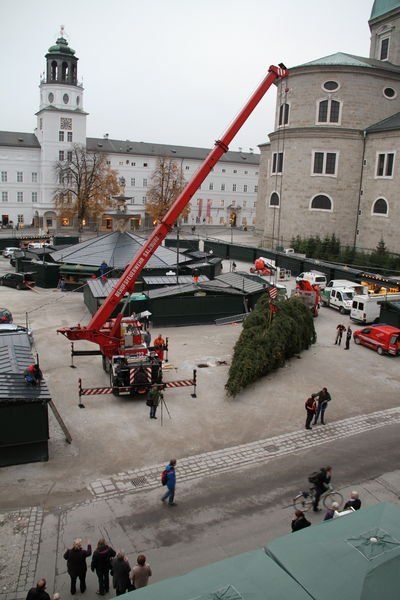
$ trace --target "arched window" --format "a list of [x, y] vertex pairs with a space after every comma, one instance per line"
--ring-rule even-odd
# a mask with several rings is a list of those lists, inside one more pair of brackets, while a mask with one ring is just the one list
[[334, 124], [338, 124], [340, 119], [340, 111], [341, 103], [337, 100], [330, 99], [327, 99], [319, 101], [318, 105], [317, 122], [320, 123]]
[[57, 63], [56, 61], [52, 61], [51, 66], [51, 80], [54, 80], [54, 82], [57, 78]]
[[67, 81], [68, 77], [68, 64], [67, 62], [63, 62], [62, 65], [62, 81]]
[[321, 210], [332, 211], [332, 201], [328, 196], [321, 194], [320, 194], [313, 197], [310, 204], [310, 209], [313, 210]]
[[374, 215], [383, 216], [387, 216], [388, 214], [388, 203], [386, 199], [382, 198], [378, 198], [373, 204], [372, 209], [372, 214]]
[[289, 120], [289, 103], [285, 103], [280, 106], [279, 111], [279, 120], [278, 122], [279, 126], [286, 125], [288, 124]]
[[273, 192], [270, 197], [269, 204], [270, 207], [279, 207], [280, 203], [280, 199], [278, 194], [277, 192]]

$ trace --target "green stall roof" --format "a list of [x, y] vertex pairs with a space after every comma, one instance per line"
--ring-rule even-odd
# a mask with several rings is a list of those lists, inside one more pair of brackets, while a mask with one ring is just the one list
[[201, 568], [179, 577], [170, 578], [124, 595], [120, 598], [135, 600], [298, 600], [310, 600], [311, 596], [304, 591], [295, 581], [260, 550], [236, 556]]
[[400, 596], [400, 507], [387, 503], [382, 503], [371, 507], [363, 509], [337, 519], [330, 520], [275, 540], [266, 547], [266, 553], [316, 600], [377, 600], [381, 598], [385, 600], [397, 600]]

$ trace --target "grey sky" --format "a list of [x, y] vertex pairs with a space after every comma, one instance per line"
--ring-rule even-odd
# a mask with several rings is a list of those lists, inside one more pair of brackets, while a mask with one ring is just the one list
[[[65, 25], [68, 40], [79, 58], [78, 73], [85, 86], [85, 109], [89, 112], [87, 136], [102, 136], [106, 131], [112, 138], [209, 147], [226, 127], [265, 74], [269, 65], [281, 62], [291, 66], [339, 51], [368, 56], [369, 48], [368, 20], [373, 0], [168, 0], [73, 0], [57, 3], [52, 0], [1, 0], [0, 61], [2, 80], [0, 100], [0, 130], [33, 131], [39, 102], [38, 77], [45, 67], [44, 55], [57, 38], [60, 24]], [[231, 149], [255, 147], [266, 140], [266, 134], [272, 129], [275, 92], [270, 90], [231, 145]]]

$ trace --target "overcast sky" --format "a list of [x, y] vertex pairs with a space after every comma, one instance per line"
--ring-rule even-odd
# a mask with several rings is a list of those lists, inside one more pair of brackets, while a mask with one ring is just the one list
[[[79, 57], [78, 76], [85, 88], [84, 107], [88, 114], [87, 136], [100, 137], [105, 133], [116, 139], [210, 147], [230, 122], [264, 76], [269, 65], [283, 62], [289, 67], [340, 51], [365, 56], [369, 54], [369, 18], [373, 0], [209, 0], [72, 0], [57, 3], [52, 0], [1, 0], [0, 37], [1, 94], [0, 99], [0, 130], [32, 132], [36, 123], [35, 113], [39, 105], [39, 75], [45, 68], [44, 56], [58, 36], [60, 25], [64, 23], [68, 41]], [[257, 147], [272, 129], [275, 92], [270, 90], [231, 145], [231, 149]]]

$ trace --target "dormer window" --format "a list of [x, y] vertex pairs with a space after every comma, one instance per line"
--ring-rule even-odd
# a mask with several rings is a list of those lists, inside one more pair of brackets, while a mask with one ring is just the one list
[[384, 37], [386, 38], [381, 38], [380, 43], [379, 55], [379, 59], [383, 61], [388, 60], [389, 54], [389, 46], [390, 38], [388, 37]]

